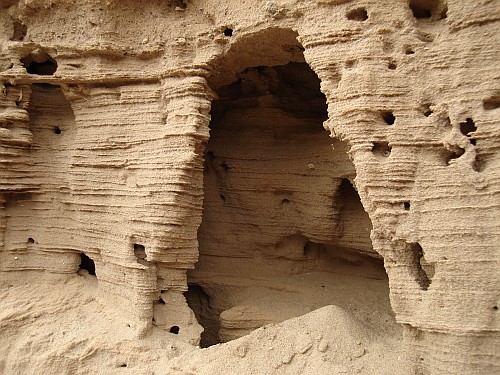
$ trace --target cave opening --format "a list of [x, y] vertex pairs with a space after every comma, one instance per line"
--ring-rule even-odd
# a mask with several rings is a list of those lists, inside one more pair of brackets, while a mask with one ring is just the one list
[[26, 69], [27, 73], [37, 75], [44, 75], [48, 76], [53, 75], [57, 71], [58, 65], [55, 59], [54, 59], [48, 54], [44, 52], [40, 51], [35, 51], [22, 58], [21, 62]]
[[[321, 81], [305, 60], [295, 34], [281, 35], [274, 30], [262, 40], [261, 50], [246, 67], [244, 61], [229, 53], [221, 64], [221, 71], [232, 61], [237, 72], [214, 76], [209, 83], [218, 98], [212, 102], [209, 140], [204, 153], [204, 198], [202, 222], [198, 230], [199, 260], [194, 269], [187, 272], [189, 289], [185, 296], [198, 321], [206, 329], [201, 338], [203, 347], [238, 338], [266, 324], [282, 321], [330, 304], [349, 309], [353, 315], [381, 327], [390, 324], [396, 325], [388, 296], [388, 280], [381, 257], [374, 251], [370, 237], [372, 226], [355, 187], [356, 172], [348, 153], [347, 143], [331, 137], [322, 125], [328, 118], [326, 98], [320, 89]], [[248, 41], [248, 47], [258, 44], [259, 37]], [[267, 44], [278, 43], [277, 49]], [[236, 49], [241, 54], [244, 47]]]
[[95, 264], [93, 260], [90, 257], [83, 253], [80, 254], [81, 262], [79, 266], [79, 271], [81, 270], [85, 270], [91, 275], [95, 276], [96, 274], [95, 268]]

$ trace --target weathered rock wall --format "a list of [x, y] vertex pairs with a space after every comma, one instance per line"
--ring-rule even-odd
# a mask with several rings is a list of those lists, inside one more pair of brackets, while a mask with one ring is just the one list
[[[77, 276], [82, 252], [94, 261], [98, 286], [94, 296], [125, 327], [141, 338], [160, 326], [167, 330], [180, 326], [179, 335], [196, 344], [200, 329], [182, 294], [188, 289], [186, 270], [193, 268], [201, 252], [200, 264], [190, 274], [196, 284], [210, 284], [210, 273], [224, 271], [223, 263], [202, 268], [205, 255], [236, 256], [227, 241], [244, 241], [235, 229], [217, 247], [203, 235], [225, 217], [216, 210], [202, 219], [204, 205], [228, 205], [231, 199], [250, 187], [262, 190], [233, 206], [236, 213], [250, 224], [260, 223], [265, 233], [248, 235], [270, 259], [277, 257], [270, 245], [300, 232], [298, 250], [306, 239], [383, 259], [396, 321], [404, 327], [412, 374], [482, 374], [495, 372], [500, 367], [498, 321], [500, 217], [499, 126], [500, 117], [499, 34], [500, 4], [497, 0], [299, 1], [128, 1], [2, 0], [0, 4], [0, 266], [2, 285], [32, 284], [55, 278], [63, 285]], [[316, 128], [313, 135], [302, 134], [308, 121], [288, 119], [283, 114], [281, 90], [250, 94], [266, 107], [220, 116], [213, 107], [212, 117], [221, 121], [210, 124], [211, 101], [225, 102], [225, 88], [241, 79], [247, 68], [284, 66], [307, 63], [320, 79], [328, 114], [310, 117], [317, 127], [323, 121], [333, 140]], [[232, 145], [226, 150], [238, 169], [250, 168], [222, 197], [203, 180], [204, 163], [210, 162], [208, 141]], [[362, 202], [362, 228], [371, 227], [370, 241], [354, 234], [342, 243], [335, 226], [354, 220], [342, 220], [334, 197], [343, 179], [352, 182], [351, 195]], [[253, 155], [251, 137], [266, 134], [253, 131], [252, 116], [275, 116], [269, 123], [282, 140], [295, 133], [294, 149], [278, 145], [275, 153], [262, 137], [254, 165], [237, 161]], [[265, 209], [261, 202], [271, 196], [270, 206], [299, 194], [303, 215], [282, 214], [278, 219], [269, 215], [281, 207]], [[272, 161], [281, 149], [290, 171], [280, 177], [281, 165]], [[275, 187], [262, 186], [261, 168], [271, 172]], [[209, 141], [209, 130], [223, 133], [226, 120], [229, 134]], [[319, 184], [302, 176], [317, 171]], [[228, 225], [239, 225], [233, 214], [227, 218]], [[283, 256], [302, 262], [301, 254]], [[295, 182], [283, 190], [283, 179]], [[237, 212], [249, 208], [248, 217]]]

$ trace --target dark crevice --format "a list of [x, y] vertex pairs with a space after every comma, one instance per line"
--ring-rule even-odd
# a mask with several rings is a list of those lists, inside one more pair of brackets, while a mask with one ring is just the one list
[[23, 41], [25, 38], [27, 34], [27, 26], [21, 22], [22, 21], [15, 19], [17, 20], [13, 20], [13, 26], [14, 32], [13, 30], [13, 35], [10, 40], [13, 41]]
[[198, 323], [205, 329], [201, 335], [200, 347], [204, 348], [220, 343], [219, 335], [218, 334], [220, 325], [219, 318], [219, 313], [213, 308], [210, 297], [200, 285], [188, 284], [188, 291], [184, 293], [188, 305], [194, 313]]
[[432, 278], [434, 275], [434, 266], [426, 261], [422, 247], [417, 243], [409, 243], [410, 259], [410, 269], [413, 276], [415, 280], [418, 284], [421, 290], [427, 291], [432, 282]]

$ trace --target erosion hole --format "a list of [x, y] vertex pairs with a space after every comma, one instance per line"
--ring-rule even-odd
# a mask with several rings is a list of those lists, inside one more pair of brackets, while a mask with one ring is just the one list
[[409, 211], [411, 206], [410, 202], [404, 202], [403, 205], [405, 211]]
[[30, 246], [31, 245], [35, 243], [35, 240], [32, 238], [28, 238], [27, 242]]
[[395, 119], [396, 119], [392, 111], [383, 111], [379, 114], [381, 114], [381, 116], [386, 123], [388, 125], [392, 125], [395, 123]]
[[426, 19], [428, 20], [432, 19], [436, 20], [443, 19], [447, 17], [447, 6], [445, 1], [441, 0], [410, 0], [409, 5], [414, 17], [418, 20]]
[[477, 128], [472, 118], [467, 118], [466, 121], [463, 122], [459, 125], [461, 133], [466, 136], [469, 137], [472, 135], [470, 133], [476, 132]]
[[17, 19], [13, 21], [13, 35], [10, 40], [13, 41], [23, 41], [27, 34], [27, 26], [21, 22], [21, 21]]
[[58, 135], [60, 135], [62, 132], [60, 128], [59, 127], [55, 127], [54, 129], [54, 133]]
[[90, 275], [96, 275], [95, 268], [95, 264], [93, 260], [85, 254], [81, 252], [80, 256], [81, 258], [81, 262], [79, 268], [81, 270], [87, 270]]
[[388, 64], [388, 69], [393, 70], [397, 69], [397, 65], [394, 61], [390, 61]]
[[431, 284], [434, 273], [434, 266], [426, 261], [423, 250], [420, 244], [416, 243], [410, 243], [409, 246], [411, 252], [410, 259], [411, 264], [410, 265], [413, 275], [421, 290], [427, 291]]
[[233, 29], [229, 28], [226, 28], [223, 32], [224, 36], [229, 37], [231, 37], [233, 34]]
[[179, 326], [172, 326], [171, 328], [170, 326], [169, 332], [175, 334], [179, 334], [180, 329]]
[[183, 0], [174, 0], [173, 2], [175, 7], [177, 7], [183, 10], [185, 10], [187, 7], [187, 3]]
[[391, 147], [388, 142], [377, 142], [373, 143], [372, 151], [374, 155], [379, 157], [386, 158], [390, 156], [392, 148]]
[[431, 106], [432, 104], [427, 103], [422, 105], [422, 113], [423, 113], [425, 117], [429, 117], [433, 112], [431, 108]]
[[415, 54], [415, 52], [413, 48], [411, 47], [405, 47], [404, 52], [406, 55], [410, 55]]
[[446, 155], [446, 164], [449, 165], [451, 164], [453, 160], [457, 159], [465, 153], [465, 149], [462, 148], [458, 146], [456, 146], [451, 150], [447, 150]]
[[483, 106], [484, 110], [493, 110], [499, 108], [500, 108], [500, 96], [496, 96], [486, 99], [483, 100]]
[[26, 69], [27, 73], [37, 75], [53, 75], [56, 71], [58, 66], [56, 61], [52, 57], [46, 53], [42, 52], [34, 52], [21, 59], [21, 62]]
[[368, 18], [368, 13], [366, 9], [364, 8], [358, 8], [352, 10], [347, 13], [347, 19], [355, 21], [366, 21]]
[[137, 243], [133, 245], [134, 255], [139, 259], [145, 260], [147, 257], [145, 246], [141, 244], [137, 244]]

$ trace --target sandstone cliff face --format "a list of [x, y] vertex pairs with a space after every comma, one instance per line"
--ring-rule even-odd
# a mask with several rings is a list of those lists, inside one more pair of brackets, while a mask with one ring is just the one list
[[[500, 217], [500, 77], [496, 68], [499, 59], [500, 5], [498, 1], [423, 0], [297, 1], [131, 1], [1, 0], [0, 7], [0, 231], [1, 332], [0, 373], [119, 373], [128, 370], [140, 373], [268, 373], [493, 374], [500, 370], [498, 321]], [[257, 328], [305, 314], [300, 318], [242, 337]], [[235, 340], [200, 351], [195, 346], [205, 346]]]

